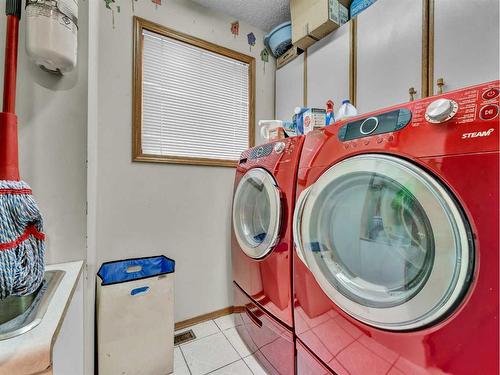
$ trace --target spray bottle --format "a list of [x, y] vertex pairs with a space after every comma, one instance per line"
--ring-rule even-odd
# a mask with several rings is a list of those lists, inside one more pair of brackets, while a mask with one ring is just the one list
[[334, 103], [332, 100], [328, 100], [326, 104], [326, 126], [331, 125], [335, 122], [334, 109]]

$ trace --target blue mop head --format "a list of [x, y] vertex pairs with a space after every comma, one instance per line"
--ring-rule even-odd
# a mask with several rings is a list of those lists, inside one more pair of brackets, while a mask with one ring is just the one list
[[44, 272], [45, 236], [43, 232], [43, 223], [42, 218], [29, 186], [24, 181], [10, 181], [0, 180], [0, 300], [11, 295], [22, 296], [35, 292], [43, 280]]

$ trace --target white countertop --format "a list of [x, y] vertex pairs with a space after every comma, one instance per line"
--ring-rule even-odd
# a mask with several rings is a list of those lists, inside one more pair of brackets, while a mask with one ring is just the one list
[[77, 261], [68, 263], [56, 264], [47, 266], [45, 270], [63, 270], [65, 273], [50, 302], [46, 312], [40, 324], [31, 330], [19, 336], [0, 341], [0, 375], [15, 375], [36, 374], [44, 372], [51, 367], [52, 348], [63, 320], [66, 309], [70, 302], [83, 265], [83, 261]]

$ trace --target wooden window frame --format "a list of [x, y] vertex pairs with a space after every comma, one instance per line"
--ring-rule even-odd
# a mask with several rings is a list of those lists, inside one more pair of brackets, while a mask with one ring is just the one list
[[163, 26], [153, 22], [134, 16], [134, 22], [133, 72], [133, 103], [132, 126], [132, 161], [139, 162], [148, 162], [181, 164], [211, 166], [236, 167], [239, 161], [219, 159], [186, 157], [163, 155], [145, 154], [142, 149], [142, 121], [143, 115], [142, 111], [143, 95], [143, 30], [145, 30], [195, 46], [217, 54], [237, 60], [248, 64], [249, 82], [249, 99], [248, 148], [255, 146], [255, 58], [218, 45], [186, 34]]

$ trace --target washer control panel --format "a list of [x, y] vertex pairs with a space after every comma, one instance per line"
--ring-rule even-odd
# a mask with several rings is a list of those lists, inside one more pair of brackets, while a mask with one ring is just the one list
[[282, 153], [285, 149], [286, 148], [286, 144], [283, 142], [276, 142], [274, 145], [274, 151], [278, 154]]
[[392, 132], [400, 130], [410, 123], [412, 116], [412, 112], [406, 108], [398, 109], [353, 121], [346, 124], [339, 129], [338, 136], [341, 141], [347, 141], [368, 136]]
[[256, 167], [262, 167], [273, 173], [281, 165], [285, 168], [290, 168], [299, 160], [305, 136], [301, 135], [287, 138], [256, 146], [243, 151], [238, 162], [238, 170], [241, 171]]
[[248, 159], [255, 159], [263, 157], [265, 157], [271, 154], [273, 150], [273, 144], [269, 143], [261, 146], [256, 147], [252, 149], [249, 156], [248, 155]]

